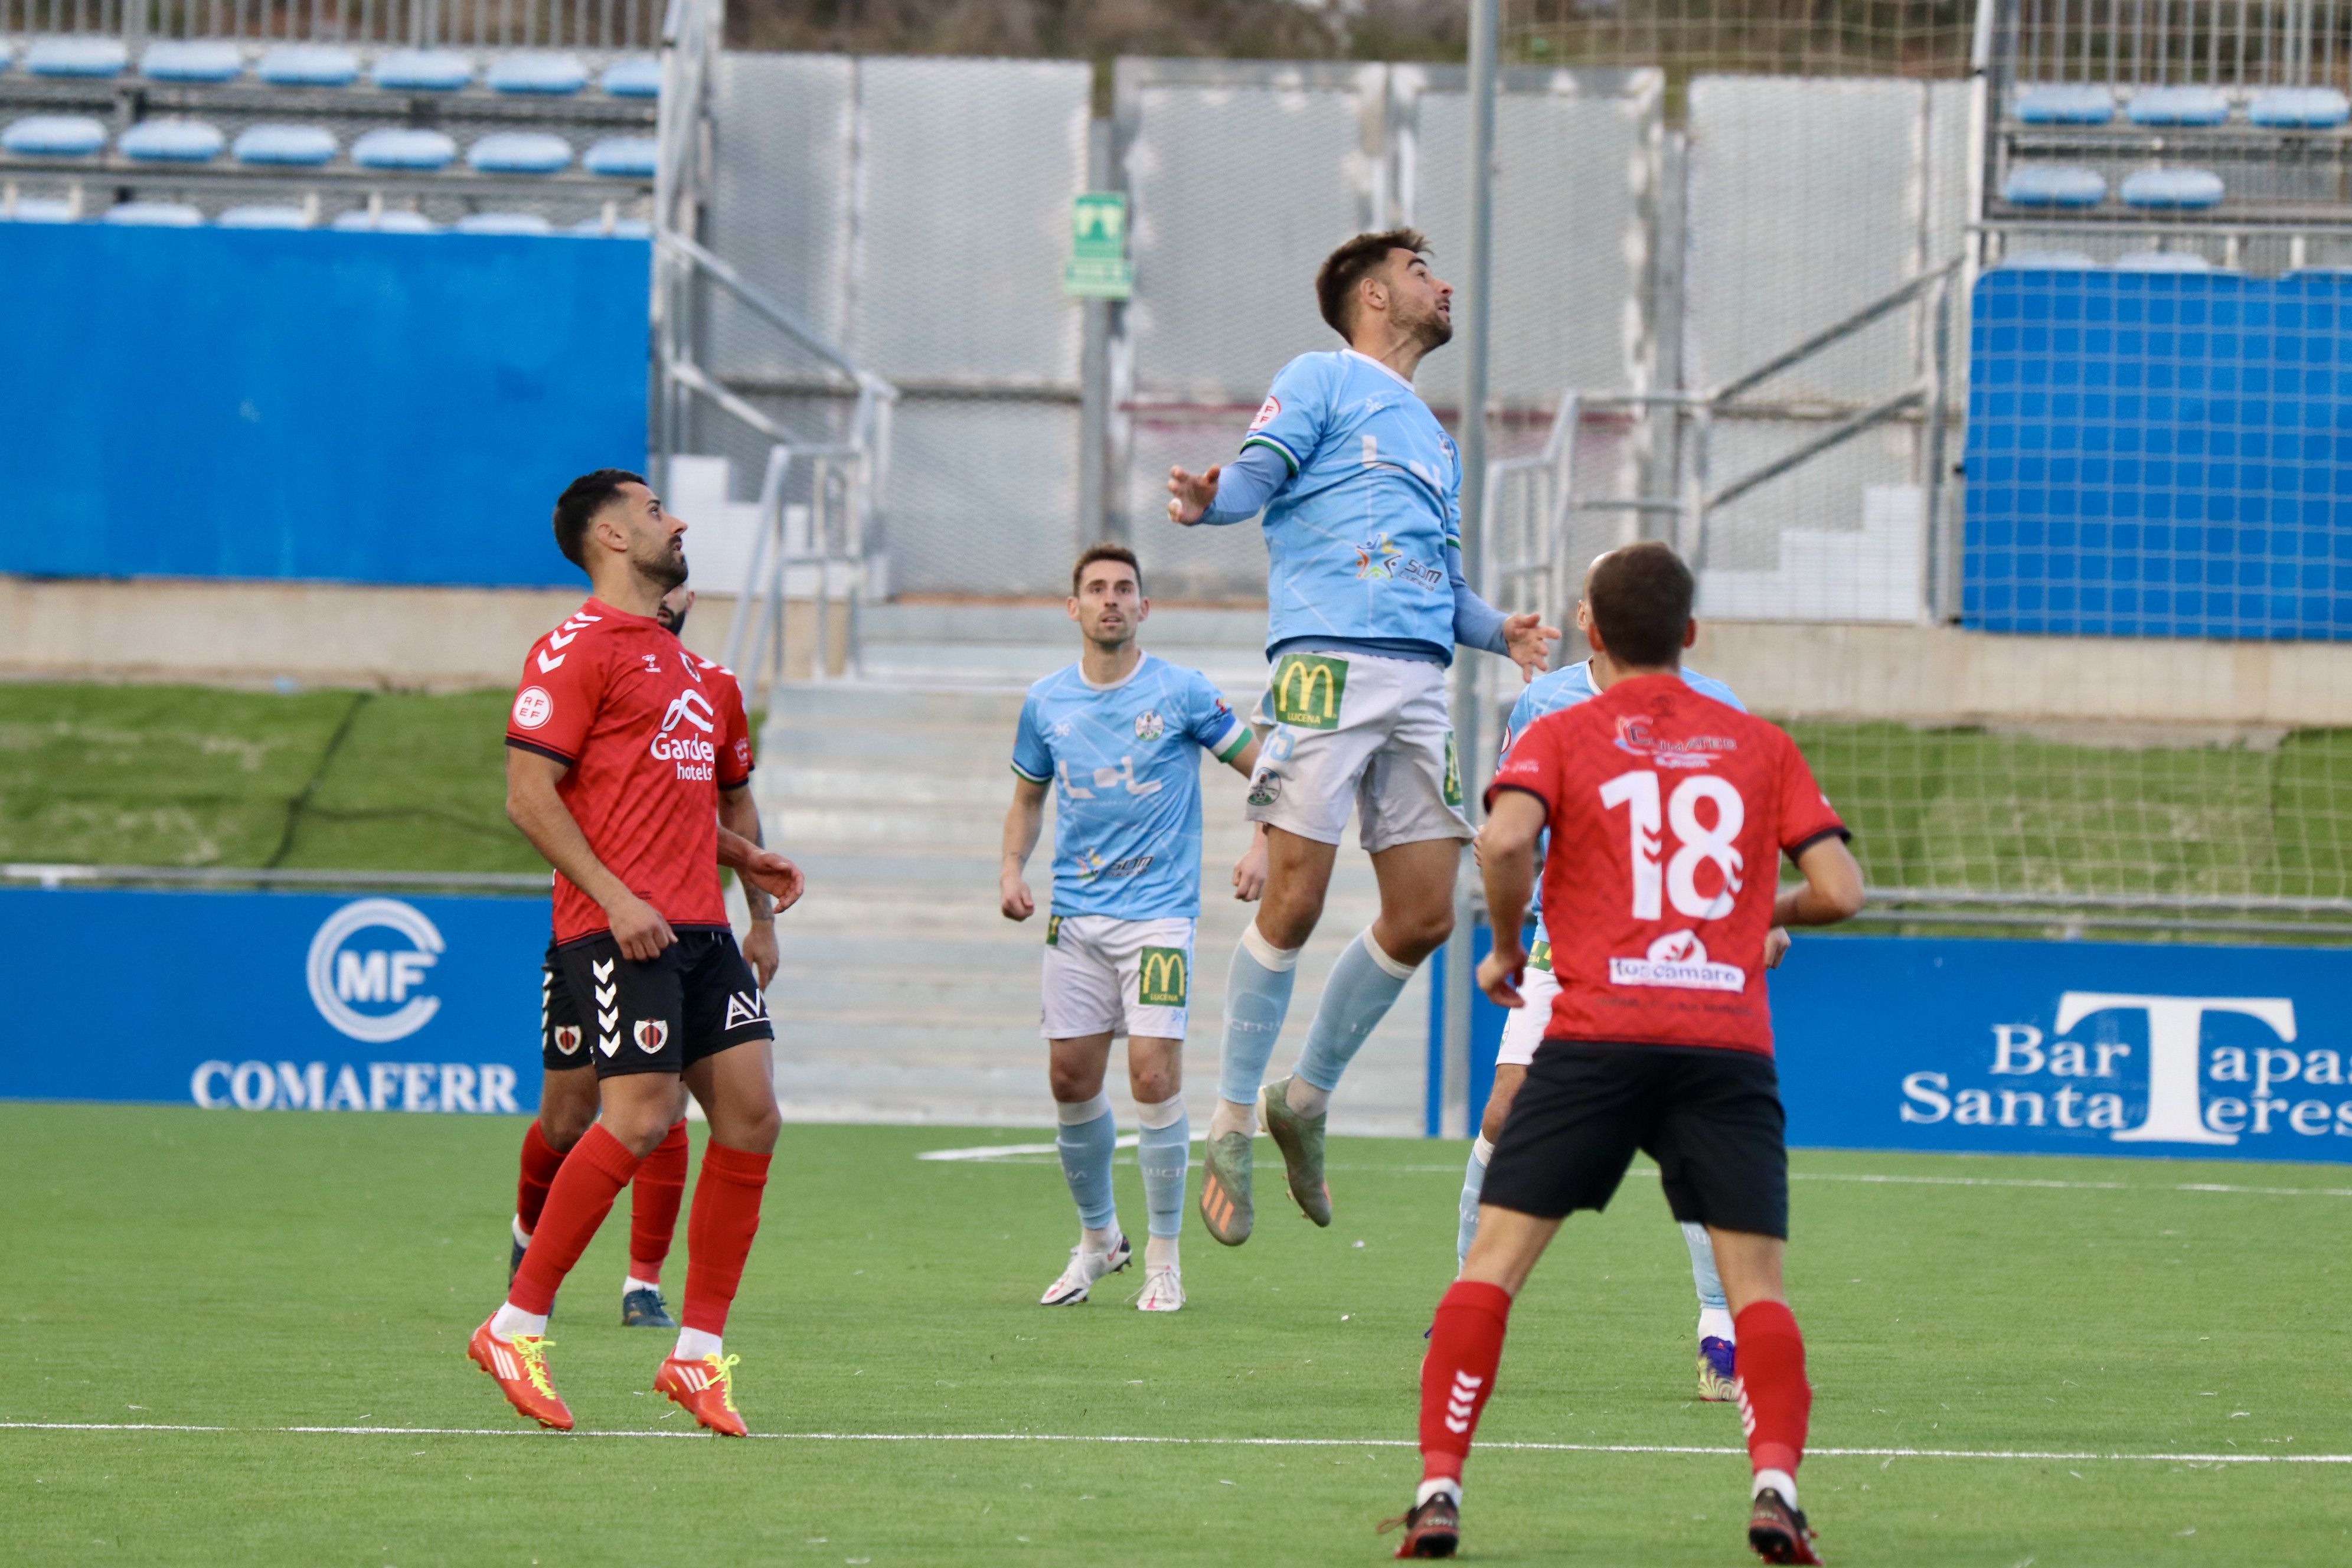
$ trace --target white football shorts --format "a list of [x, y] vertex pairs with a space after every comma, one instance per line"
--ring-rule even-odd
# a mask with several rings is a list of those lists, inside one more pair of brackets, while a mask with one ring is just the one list
[[1518, 988], [1525, 1005], [1507, 1013], [1496, 1066], [1529, 1067], [1549, 1029], [1559, 985], [1551, 969], [1549, 943], [1538, 942], [1533, 945], [1529, 962], [1523, 970]]
[[1188, 917], [1131, 921], [1097, 914], [1049, 918], [1043, 965], [1042, 1036], [1054, 1040], [1104, 1034], [1181, 1040], [1186, 1035], [1195, 921]]
[[1444, 668], [1428, 662], [1361, 654], [1289, 653], [1280, 658], [1251, 721], [1274, 728], [1264, 739], [1245, 800], [1248, 819], [1334, 846], [1341, 839], [1352, 804], [1358, 815], [1360, 844], [1369, 853], [1412, 842], [1474, 836], [1463, 814], [1459, 768], [1446, 701]]

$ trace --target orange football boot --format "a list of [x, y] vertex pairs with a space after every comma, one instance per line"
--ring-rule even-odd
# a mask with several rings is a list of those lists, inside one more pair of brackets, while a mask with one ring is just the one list
[[653, 1387], [691, 1414], [699, 1425], [721, 1436], [747, 1436], [748, 1429], [731, 1398], [731, 1373], [740, 1357], [709, 1355], [698, 1358], [668, 1358], [662, 1364]]
[[573, 1418], [561, 1396], [553, 1390], [547, 1372], [546, 1352], [552, 1342], [541, 1336], [518, 1335], [509, 1339], [495, 1336], [488, 1321], [473, 1333], [468, 1347], [468, 1357], [497, 1382], [502, 1394], [519, 1413], [546, 1427], [568, 1431], [573, 1427]]

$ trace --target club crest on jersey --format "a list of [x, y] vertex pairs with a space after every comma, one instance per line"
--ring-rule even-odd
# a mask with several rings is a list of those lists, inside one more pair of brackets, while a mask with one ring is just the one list
[[649, 1055], [658, 1053], [667, 1042], [670, 1026], [666, 1019], [635, 1020], [632, 1028], [632, 1038], [640, 1050]]
[[1255, 434], [1264, 428], [1281, 414], [1282, 406], [1277, 397], [1269, 395], [1248, 427], [1247, 434]]
[[1643, 958], [1612, 957], [1608, 966], [1612, 984], [1732, 992], [1744, 991], [1747, 977], [1744, 971], [1736, 966], [1710, 962], [1705, 945], [1694, 930], [1664, 934], [1650, 944]]
[[1279, 796], [1282, 780], [1279, 774], [1269, 769], [1263, 771], [1252, 780], [1245, 800], [1247, 805], [1260, 807], [1272, 806]]
[[1615, 745], [1629, 753], [1648, 758], [1658, 767], [1692, 769], [1711, 767], [1715, 755], [1736, 752], [1738, 743], [1736, 738], [1706, 735], [1665, 740], [1654, 734], [1646, 719], [1637, 715], [1621, 715], [1616, 721]]
[[769, 1017], [763, 995], [756, 990], [730, 994], [722, 1029], [731, 1029], [740, 1025], [761, 1021]]
[[1147, 710], [1136, 716], [1134, 723], [1134, 731], [1138, 741], [1155, 742], [1160, 739], [1164, 732], [1164, 722], [1161, 716], [1154, 710]]
[[559, 1053], [567, 1057], [576, 1055], [582, 1047], [583, 1031], [577, 1026], [558, 1026], [553, 1032], [554, 1043]]

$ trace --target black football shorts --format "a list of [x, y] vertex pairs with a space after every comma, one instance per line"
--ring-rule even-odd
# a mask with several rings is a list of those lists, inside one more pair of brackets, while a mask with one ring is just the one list
[[1668, 1203], [1676, 1220], [1784, 1238], [1787, 1233], [1785, 1121], [1770, 1057], [1728, 1048], [1548, 1040], [1538, 1048], [1508, 1113], [1482, 1186], [1482, 1203], [1549, 1219], [1607, 1207], [1638, 1148], [1657, 1161]]
[[551, 936], [542, 962], [541, 1009], [542, 1066], [548, 1072], [585, 1068], [591, 1065], [584, 1048], [584, 1032], [556, 945]]
[[677, 940], [652, 961], [638, 963], [624, 958], [608, 931], [575, 940], [556, 948], [563, 984], [577, 1014], [586, 1053], [600, 1078], [647, 1072], [679, 1074], [695, 1062], [747, 1041], [773, 1039], [764, 998], [730, 931], [700, 927], [676, 930]]

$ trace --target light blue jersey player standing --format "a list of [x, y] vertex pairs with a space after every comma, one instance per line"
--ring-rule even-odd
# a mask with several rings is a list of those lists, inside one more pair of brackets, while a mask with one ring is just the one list
[[[1352, 238], [1325, 260], [1315, 281], [1321, 314], [1349, 347], [1297, 357], [1280, 371], [1236, 460], [1197, 476], [1171, 469], [1170, 518], [1181, 525], [1238, 523], [1263, 512], [1269, 571], [1271, 686], [1252, 723], [1270, 729], [1247, 795], [1247, 816], [1267, 830], [1265, 900], [1232, 957], [1218, 1101], [1208, 1140], [1200, 1212], [1216, 1239], [1239, 1246], [1254, 1228], [1251, 1141], [1259, 1109], [1284, 1157], [1290, 1195], [1318, 1226], [1331, 1220], [1322, 1163], [1327, 1106], [1345, 1068], [1427, 955], [1450, 935], [1460, 844], [1469, 837], [1445, 696], [1445, 672], [1457, 644], [1513, 658], [1531, 678], [1543, 669], [1555, 631], [1531, 614], [1507, 617], [1482, 601], [1464, 581], [1459, 557], [1459, 453], [1411, 382], [1423, 356], [1450, 338], [1450, 287], [1432, 276], [1418, 231], [1402, 229]], [[1378, 879], [1381, 912], [1335, 963], [1293, 1075], [1260, 1088], [1286, 1016], [1297, 956], [1317, 923], [1351, 805]]]
[[[1460, 1201], [1457, 1257], [1465, 1260], [1477, 1231], [1479, 1205], [1486, 1165], [1512, 1103], [1542, 1040], [1559, 988], [1552, 971], [1549, 939], [1538, 915], [1520, 988], [1527, 1005], [1507, 1014], [1492, 1085], [1467, 1165]], [[1736, 1334], [1706, 1226], [1694, 1223], [1680, 1226], [1688, 1247], [1699, 1306], [1696, 1356], [1699, 1398], [1717, 1402], [1733, 1400]], [[1515, 741], [1540, 718], [1591, 699], [1601, 688], [1595, 667], [1606, 665], [1607, 653], [1595, 649], [1588, 659], [1540, 677], [1527, 687], [1511, 711], [1497, 754], [1498, 770]], [[1744, 706], [1726, 684], [1685, 667], [1681, 679], [1700, 693], [1745, 712]], [[1776, 927], [1766, 937], [1765, 963], [1775, 968], [1789, 947], [1788, 932]], [[1590, 631], [1589, 605], [1579, 601], [1575, 620], [1580, 635]]]
[[[1043, 1019], [1062, 1166], [1083, 1227], [1067, 1266], [1040, 1299], [1045, 1306], [1081, 1303], [1099, 1279], [1126, 1266], [1132, 1251], [1118, 1223], [1111, 1180], [1117, 1131], [1104, 1081], [1112, 1038], [1128, 1035], [1129, 1080], [1140, 1123], [1138, 1151], [1150, 1222], [1140, 1310], [1177, 1311], [1184, 1303], [1178, 1251], [1190, 1142], [1181, 1073], [1201, 884], [1202, 821], [1197, 747], [1247, 775], [1256, 759], [1257, 742], [1205, 676], [1141, 653], [1135, 639], [1149, 611], [1134, 554], [1119, 545], [1094, 545], [1076, 565], [1068, 612], [1085, 635], [1081, 660], [1034, 684], [1023, 705], [1011, 765], [1017, 780], [1004, 830], [999, 898], [1006, 917], [1024, 921], [1035, 911], [1024, 870], [1040, 836], [1045, 795], [1057, 797], [1052, 895], [1043, 964]], [[1234, 875], [1236, 897], [1255, 898], [1263, 880], [1262, 853], [1255, 840]]]

